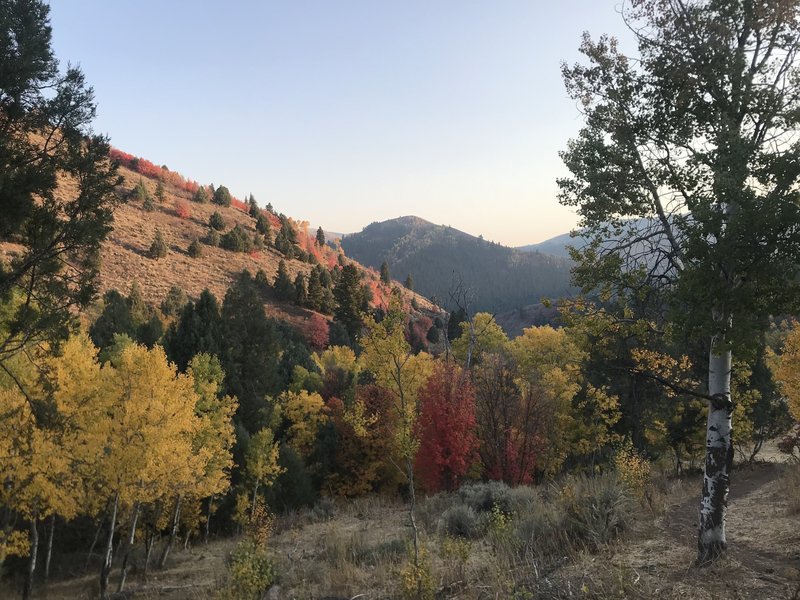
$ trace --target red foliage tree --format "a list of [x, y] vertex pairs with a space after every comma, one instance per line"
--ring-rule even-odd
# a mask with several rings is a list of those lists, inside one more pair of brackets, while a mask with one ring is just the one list
[[327, 320], [319, 314], [315, 313], [305, 322], [303, 333], [306, 340], [314, 350], [322, 350], [328, 344], [329, 336], [329, 324]]
[[437, 363], [432, 374], [420, 392], [420, 413], [417, 425], [420, 446], [416, 456], [415, 467], [422, 485], [430, 492], [458, 489], [461, 478], [477, 458], [478, 441], [476, 435], [475, 394], [467, 374], [453, 362], [442, 361]]
[[191, 215], [191, 208], [188, 202], [182, 199], [176, 201], [174, 206], [176, 215], [182, 219], [188, 219]]

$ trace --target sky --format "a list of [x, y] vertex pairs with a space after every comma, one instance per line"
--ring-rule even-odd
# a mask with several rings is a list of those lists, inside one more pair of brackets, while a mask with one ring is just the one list
[[578, 50], [582, 33], [618, 35], [624, 50], [634, 48], [619, 14], [621, 0], [339, 0], [227, 1], [193, 0], [51, 0], [52, 47], [62, 64], [80, 64], [99, 104], [94, 130], [109, 135], [114, 146], [202, 182], [226, 185], [237, 198], [252, 193], [260, 204], [333, 232], [352, 233], [375, 221], [411, 214], [510, 246], [535, 243], [570, 230], [578, 222], [574, 212], [558, 204], [556, 178], [568, 174], [557, 154], [582, 126], [578, 106], [565, 94], [559, 64], [581, 60]]

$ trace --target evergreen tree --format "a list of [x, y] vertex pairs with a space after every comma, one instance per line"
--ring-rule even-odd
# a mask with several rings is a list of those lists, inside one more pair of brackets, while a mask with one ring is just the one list
[[295, 296], [295, 288], [291, 280], [284, 260], [280, 260], [279, 263], [276, 277], [273, 283], [273, 287], [276, 297], [282, 301], [293, 301]]
[[227, 233], [222, 236], [220, 242], [220, 247], [237, 252], [251, 252], [253, 249], [253, 240], [248, 232], [238, 223]]
[[250, 216], [254, 219], [258, 217], [261, 213], [254, 197], [251, 193], [248, 200], [248, 212]]
[[196, 303], [190, 302], [185, 305], [178, 321], [172, 323], [165, 337], [164, 346], [170, 361], [174, 362], [181, 371], [185, 371], [190, 361], [196, 354], [205, 353], [221, 357], [223, 349], [222, 324], [219, 305], [217, 299], [207, 288], [201, 294]]
[[270, 225], [269, 220], [260, 210], [256, 218], [256, 231], [260, 233], [265, 236], [269, 236], [270, 232]]
[[155, 191], [155, 196], [157, 200], [161, 203], [165, 202], [166, 196], [164, 186], [162, 181], [158, 180]]
[[209, 218], [209, 225], [213, 230], [220, 231], [224, 230], [226, 226], [224, 219], [218, 211], [214, 211]]
[[227, 187], [221, 185], [214, 191], [213, 198], [213, 203], [223, 206], [230, 206], [232, 201], [232, 197]]
[[192, 200], [197, 203], [204, 204], [209, 201], [209, 195], [208, 191], [205, 187], [200, 185], [193, 195]]
[[89, 332], [92, 342], [97, 348], [102, 350], [112, 345], [116, 334], [125, 334], [131, 338], [135, 337], [136, 328], [128, 302], [118, 291], [112, 289], [105, 293], [103, 299], [103, 311], [90, 327]]
[[404, 286], [408, 289], [413, 291], [414, 289], [414, 283], [412, 275], [409, 273], [406, 278], [404, 284]]
[[143, 203], [150, 198], [150, 194], [145, 185], [143, 178], [140, 177], [135, 187], [133, 192], [136, 200]]
[[321, 226], [317, 229], [316, 236], [316, 244], [320, 247], [324, 246], [326, 241], [325, 237], [324, 232]]
[[168, 316], [179, 316], [185, 306], [189, 301], [187, 295], [181, 287], [177, 286], [172, 286], [164, 298], [160, 307], [164, 315]]
[[298, 273], [294, 282], [294, 302], [300, 306], [306, 306], [308, 303], [308, 296], [306, 286], [306, 278], [302, 273]]
[[380, 278], [381, 282], [385, 285], [390, 285], [390, 275], [388, 263], [385, 261], [381, 264], [380, 271]]
[[148, 251], [148, 255], [152, 258], [157, 260], [166, 256], [168, 251], [168, 246], [160, 229], [157, 229], [153, 240]]
[[226, 374], [225, 384], [226, 392], [239, 399], [238, 419], [251, 434], [271, 423], [275, 406], [268, 400], [268, 396], [277, 397], [282, 385], [279, 369], [281, 346], [274, 324], [265, 316], [264, 307], [252, 278], [245, 271], [226, 292], [222, 310], [222, 328], [225, 347], [222, 358], [223, 367]]
[[324, 289], [321, 282], [318, 268], [316, 267], [310, 271], [307, 289], [307, 300], [309, 308], [316, 311], [321, 311], [323, 303], [323, 295]]
[[334, 311], [334, 318], [344, 326], [351, 341], [357, 341], [362, 327], [362, 314], [364, 310], [363, 302], [364, 298], [361, 282], [361, 274], [355, 265], [349, 264], [342, 269], [340, 278], [333, 291], [336, 304]]
[[202, 246], [199, 241], [195, 238], [190, 244], [187, 249], [187, 253], [190, 257], [194, 258], [198, 258], [202, 256]]

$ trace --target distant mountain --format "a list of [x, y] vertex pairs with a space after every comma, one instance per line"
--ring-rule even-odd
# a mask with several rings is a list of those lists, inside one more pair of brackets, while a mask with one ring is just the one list
[[504, 312], [535, 303], [544, 297], [555, 297], [571, 294], [569, 260], [539, 252], [525, 252], [490, 242], [447, 226], [436, 225], [415, 216], [407, 216], [382, 222], [373, 223], [360, 232], [342, 237], [341, 245], [347, 255], [365, 265], [377, 268], [386, 260], [392, 277], [402, 281], [411, 273], [414, 283], [414, 289], [425, 296], [436, 298], [448, 308], [454, 273], [473, 292], [475, 311]]
[[531, 244], [519, 247], [517, 249], [524, 252], [539, 252], [565, 258], [569, 258], [569, 254], [567, 250], [567, 246], [571, 246], [579, 248], [587, 241], [582, 236], [572, 237], [570, 233], [565, 233], [536, 244]]

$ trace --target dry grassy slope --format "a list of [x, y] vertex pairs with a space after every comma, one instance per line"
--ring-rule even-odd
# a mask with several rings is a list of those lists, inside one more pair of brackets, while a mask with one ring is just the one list
[[[171, 286], [180, 286], [191, 297], [197, 297], [206, 287], [221, 300], [237, 273], [247, 268], [253, 275], [262, 268], [270, 279], [274, 278], [282, 255], [271, 248], [252, 254], [237, 253], [204, 245], [202, 258], [191, 258], [186, 252], [193, 239], [203, 239], [207, 233], [209, 216], [218, 210], [226, 221], [226, 231], [238, 223], [254, 234], [254, 220], [237, 208], [191, 202], [189, 192], [166, 185], [166, 200], [162, 203], [156, 202], [156, 211], [145, 212], [137, 200], [131, 199], [116, 210], [113, 230], [103, 248], [102, 256], [101, 283], [102, 292], [113, 288], [126, 292], [134, 280], [138, 282], [147, 301], [158, 305]], [[300, 326], [312, 313], [307, 310], [283, 303], [268, 303], [265, 308], [268, 314]], [[155, 261], [148, 257], [147, 252], [158, 228], [163, 233], [170, 248], [167, 257]], [[121, 168], [124, 192], [131, 191], [142, 176], [125, 168]], [[308, 273], [313, 266], [297, 260], [285, 261], [292, 278], [299, 272]], [[421, 309], [434, 310], [434, 306], [426, 299], [401, 287], [408, 303], [415, 296]], [[175, 202], [185, 200], [191, 208], [191, 216], [185, 220], [176, 215]], [[378, 274], [355, 263], [365, 272], [365, 277], [375, 287], [379, 279]], [[156, 181], [142, 178], [151, 195], [155, 193]], [[336, 257], [334, 251], [329, 251], [328, 262], [333, 262]], [[382, 301], [380, 291], [376, 296], [376, 301]]]

